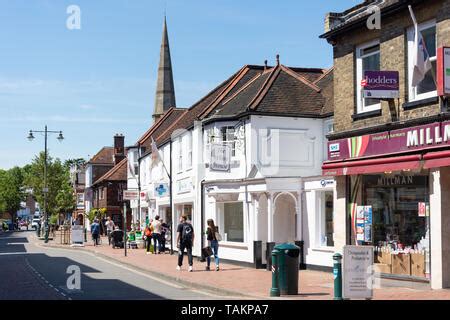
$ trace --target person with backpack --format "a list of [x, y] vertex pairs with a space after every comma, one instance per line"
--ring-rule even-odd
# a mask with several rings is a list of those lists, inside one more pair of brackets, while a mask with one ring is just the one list
[[178, 254], [178, 265], [176, 269], [180, 271], [183, 262], [184, 250], [186, 249], [188, 256], [189, 272], [193, 272], [193, 262], [192, 249], [194, 241], [194, 230], [192, 225], [186, 221], [187, 217], [183, 214], [180, 218], [180, 223], [177, 228], [177, 248], [179, 249]]
[[151, 254], [150, 250], [151, 246], [152, 232], [152, 227], [150, 222], [146, 227], [144, 231], [144, 233], [146, 244], [146, 254]]
[[[219, 241], [221, 240], [220, 235], [218, 232], [218, 227], [215, 226], [214, 221], [213, 219], [208, 219], [207, 221], [207, 225], [208, 225], [206, 233], [207, 237], [208, 245], [212, 250], [215, 260], [216, 271], [219, 271], [219, 255], [218, 257]], [[209, 255], [206, 257], [207, 263], [206, 270], [209, 272], [210, 268], [211, 259]]]
[[100, 243], [98, 243], [100, 231], [100, 226], [98, 222], [98, 219], [95, 219], [93, 224], [91, 226], [91, 232], [94, 244], [94, 246], [96, 246]]

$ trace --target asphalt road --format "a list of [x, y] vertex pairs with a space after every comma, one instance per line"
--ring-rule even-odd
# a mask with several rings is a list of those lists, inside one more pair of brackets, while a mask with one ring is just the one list
[[[162, 281], [151, 275], [103, 258], [97, 257], [89, 253], [38, 246], [31, 241], [32, 231], [0, 233], [0, 300], [9, 299], [16, 300], [39, 299], [62, 300], [109, 300], [113, 299], [128, 300], [143, 300], [179, 299], [199, 300], [221, 298], [211, 294], [166, 281]], [[74, 272], [67, 273], [69, 266], [74, 269], [79, 271], [79, 283]]]

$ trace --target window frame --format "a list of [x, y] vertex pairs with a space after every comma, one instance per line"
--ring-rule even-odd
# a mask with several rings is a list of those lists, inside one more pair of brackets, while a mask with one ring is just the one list
[[[427, 93], [417, 94], [417, 87], [413, 87], [412, 84], [413, 60], [414, 30], [415, 31], [414, 25], [407, 29], [407, 55], [408, 59], [407, 63], [408, 67], [407, 73], [408, 77], [408, 102], [413, 102], [431, 98], [437, 97], [437, 90], [428, 92]], [[419, 24], [418, 27], [420, 32], [427, 29], [434, 27], [436, 28], [436, 33], [435, 37], [436, 45], [435, 44], [436, 50], [434, 57], [432, 57], [430, 52], [430, 61], [437, 63], [437, 24], [435, 19], [429, 20]]]
[[[245, 209], [245, 205], [244, 201], [222, 201], [216, 203], [216, 221], [219, 228], [219, 232], [223, 239], [223, 243], [226, 243], [234, 245], [242, 246], [247, 243], [246, 226]], [[225, 208], [227, 204], [240, 204], [242, 207], [242, 241], [231, 241], [225, 238], [225, 223], [226, 217]]]
[[[237, 157], [236, 156], [236, 128], [233, 126], [224, 126], [220, 128], [220, 134], [222, 142], [224, 145], [228, 145], [230, 146], [231, 158]], [[227, 139], [229, 138], [229, 135], [228, 130], [231, 129], [233, 130], [233, 139], [231, 140]]]
[[[362, 44], [356, 47], [356, 101], [356, 114], [362, 114], [368, 112], [381, 110], [381, 99], [379, 103], [368, 106], [364, 106], [364, 100], [362, 96], [362, 92], [361, 81], [363, 78], [362, 70], [363, 66], [362, 62], [364, 58], [377, 54], [375, 53], [377, 52], [365, 55], [361, 55], [361, 50], [363, 50], [377, 45], [380, 46], [380, 41], [381, 40], [378, 39]], [[378, 51], [381, 59], [381, 46]]]
[[182, 137], [178, 137], [177, 142], [178, 140], [178, 169], [177, 167], [178, 173], [184, 172], [183, 171], [183, 158], [182, 141]]
[[193, 163], [193, 155], [192, 151], [193, 147], [193, 140], [192, 131], [189, 131], [187, 135], [188, 142], [187, 145], [187, 161], [186, 170], [192, 169]]
[[[316, 229], [315, 244], [315, 248], [321, 249], [325, 249], [334, 248], [335, 244], [334, 234], [335, 226], [335, 221], [334, 217], [335, 213], [334, 202], [334, 189], [324, 188], [326, 189], [316, 191]], [[326, 193], [330, 193], [333, 198], [332, 220], [333, 226], [333, 245], [331, 246], [322, 243], [322, 237], [327, 234], [326, 225], [327, 221], [326, 216]]]

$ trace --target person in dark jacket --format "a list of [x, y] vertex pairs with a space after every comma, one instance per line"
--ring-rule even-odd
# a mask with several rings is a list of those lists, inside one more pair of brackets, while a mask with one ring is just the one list
[[[215, 225], [213, 219], [208, 219], [207, 221], [207, 225], [208, 225], [206, 233], [207, 235], [208, 245], [211, 247], [215, 260], [216, 271], [219, 271], [219, 258], [218, 253], [219, 245], [219, 241], [217, 238], [216, 233], [218, 233], [218, 229]], [[210, 256], [206, 256], [207, 263], [206, 270], [208, 271], [210, 270], [210, 266], [211, 260]]]
[[99, 219], [95, 219], [93, 224], [91, 226], [91, 232], [94, 244], [94, 246], [97, 246], [99, 243], [100, 230], [100, 226], [98, 220]]

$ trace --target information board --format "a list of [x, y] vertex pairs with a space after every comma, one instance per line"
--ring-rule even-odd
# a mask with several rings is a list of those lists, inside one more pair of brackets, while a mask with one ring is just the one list
[[344, 247], [343, 274], [343, 297], [349, 299], [371, 299], [373, 296], [373, 258], [374, 250], [373, 246], [354, 246], [348, 245]]

